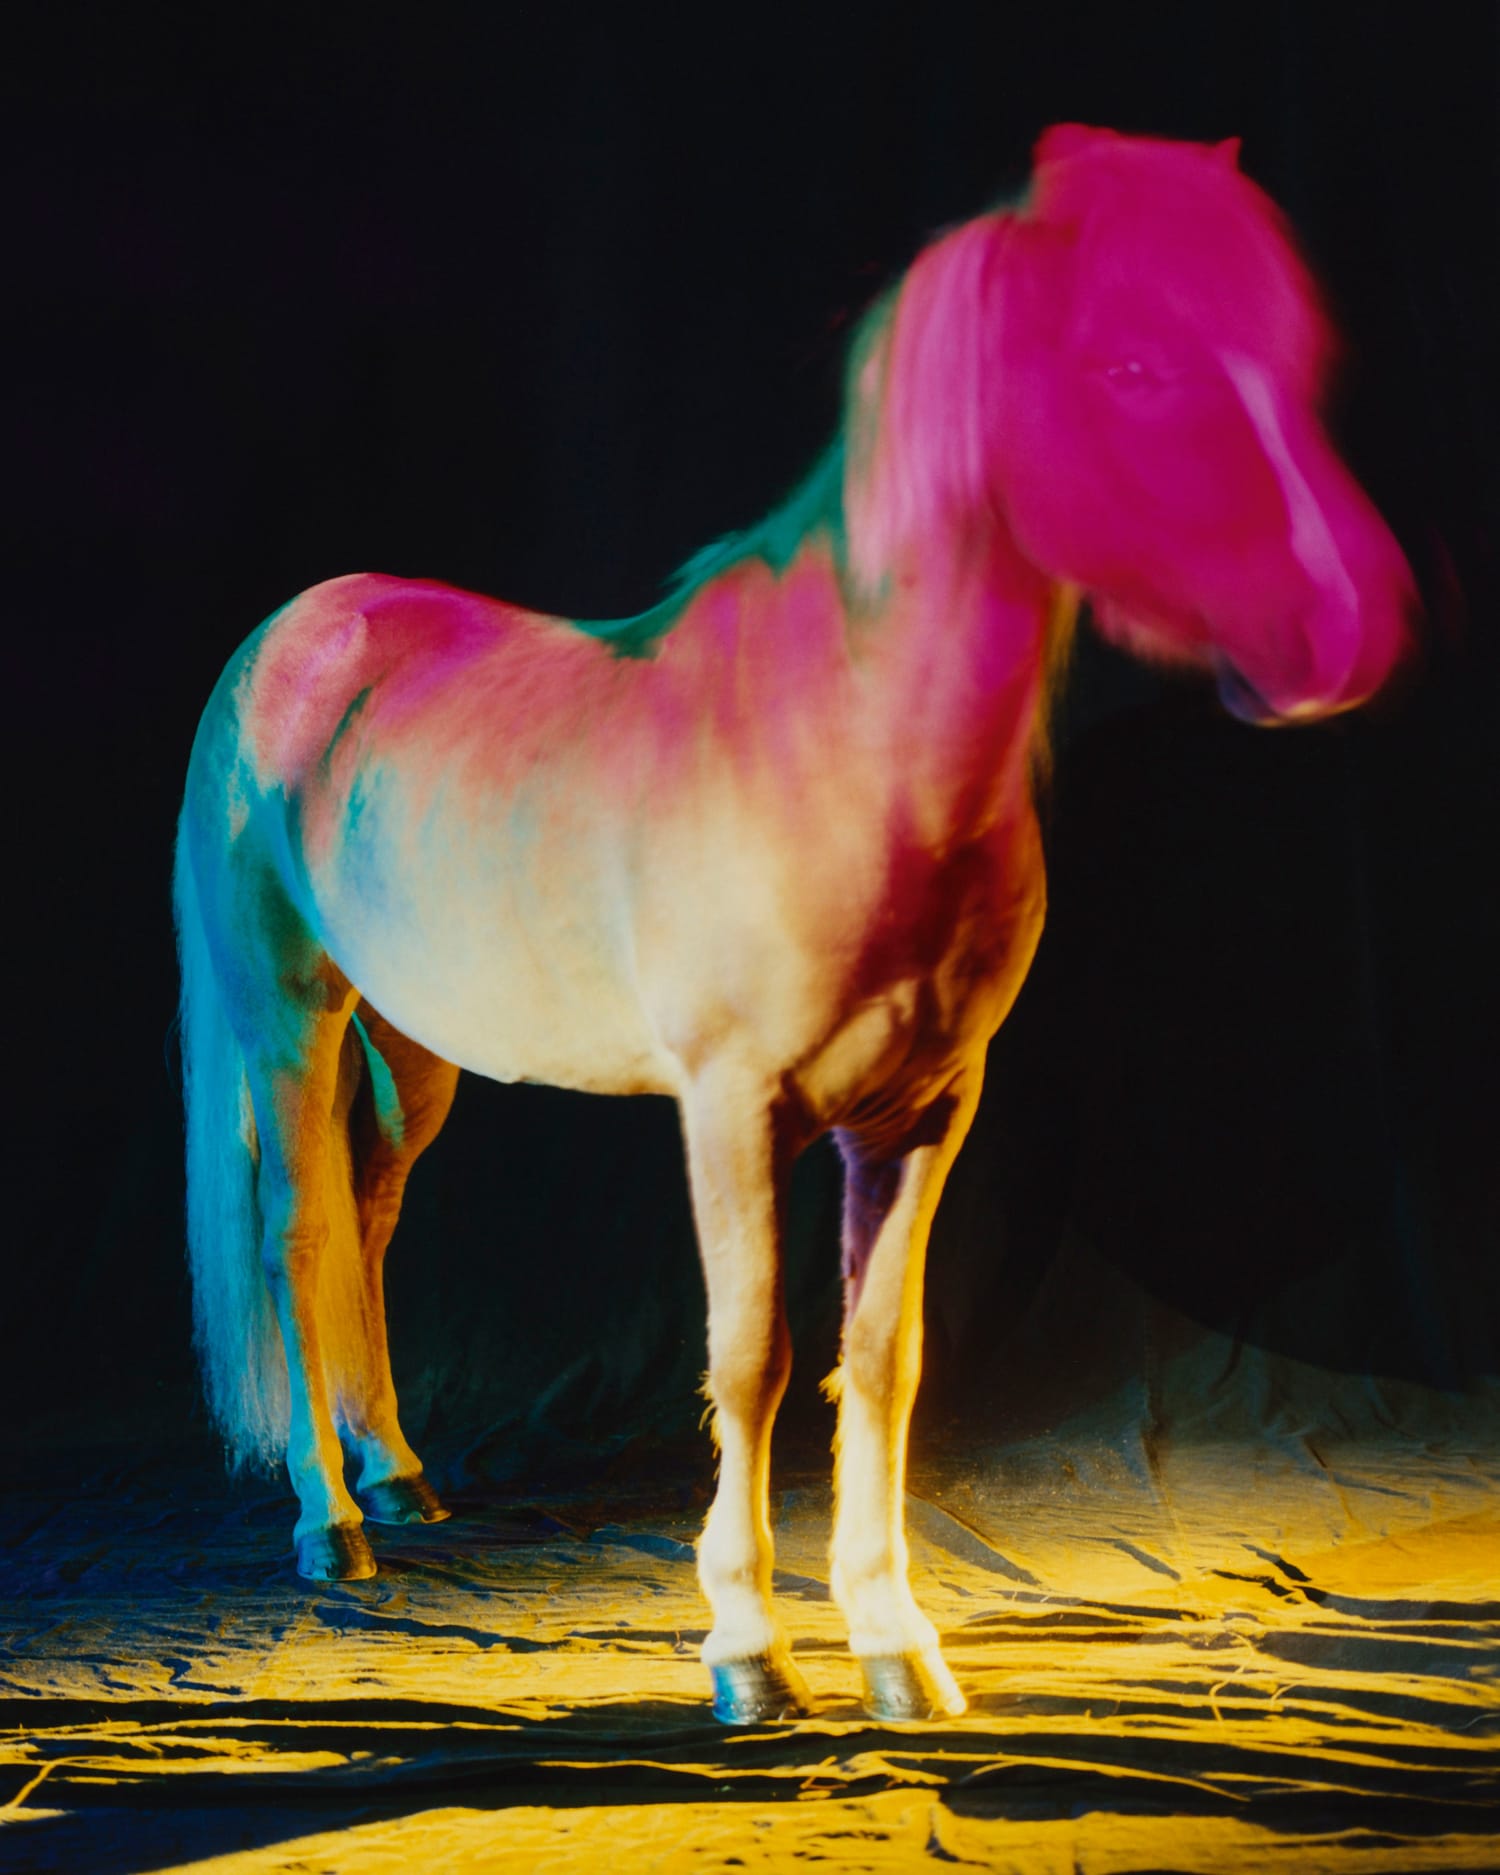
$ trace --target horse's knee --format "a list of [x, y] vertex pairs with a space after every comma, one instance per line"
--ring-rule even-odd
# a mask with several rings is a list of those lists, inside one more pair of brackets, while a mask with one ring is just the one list
[[286, 1289], [296, 1294], [314, 1281], [330, 1232], [325, 1219], [278, 1220], [268, 1216], [261, 1243], [260, 1256], [262, 1272], [273, 1293]]
[[790, 1333], [784, 1321], [778, 1320], [773, 1324], [768, 1338], [748, 1342], [737, 1338], [711, 1339], [708, 1390], [717, 1412], [739, 1419], [757, 1420], [774, 1411], [783, 1396], [790, 1375], [792, 1356]]
[[919, 1324], [915, 1331], [908, 1325], [898, 1322], [874, 1322], [857, 1318], [846, 1329], [842, 1361], [842, 1386], [846, 1390], [851, 1388], [866, 1399], [889, 1402], [915, 1392], [920, 1373], [921, 1353]]

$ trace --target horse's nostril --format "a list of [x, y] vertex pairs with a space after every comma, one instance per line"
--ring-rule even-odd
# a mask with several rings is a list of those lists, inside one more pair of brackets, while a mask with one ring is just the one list
[[1271, 726], [1285, 719], [1241, 673], [1226, 661], [1219, 659], [1216, 666], [1216, 681], [1219, 698], [1224, 707], [1239, 720], [1258, 726]]

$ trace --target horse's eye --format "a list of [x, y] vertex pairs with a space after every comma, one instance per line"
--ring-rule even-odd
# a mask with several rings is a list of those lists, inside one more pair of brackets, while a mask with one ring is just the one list
[[1112, 387], [1123, 390], [1142, 390], [1158, 386], [1163, 381], [1158, 374], [1135, 357], [1110, 361], [1102, 366], [1102, 374]]

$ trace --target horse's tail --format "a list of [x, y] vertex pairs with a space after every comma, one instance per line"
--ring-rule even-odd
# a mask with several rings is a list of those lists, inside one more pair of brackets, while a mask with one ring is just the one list
[[256, 1190], [258, 1144], [243, 1055], [233, 1033], [209, 946], [187, 834], [185, 809], [178, 835], [174, 873], [174, 909], [180, 966], [180, 1038], [186, 1123], [187, 1237], [193, 1296], [194, 1337], [209, 1410], [223, 1437], [232, 1468], [273, 1466], [285, 1453], [289, 1422], [289, 1396], [285, 1355], [260, 1256], [262, 1225]]

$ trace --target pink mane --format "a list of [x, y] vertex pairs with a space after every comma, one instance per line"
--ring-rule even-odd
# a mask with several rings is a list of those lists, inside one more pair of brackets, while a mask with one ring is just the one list
[[845, 505], [850, 567], [858, 584], [872, 591], [914, 538], [936, 532], [946, 540], [992, 509], [994, 490], [992, 412], [974, 389], [985, 382], [994, 363], [996, 288], [1009, 217], [997, 212], [962, 225], [924, 251], [902, 281], [893, 301], [878, 307], [856, 345], [850, 371]]

